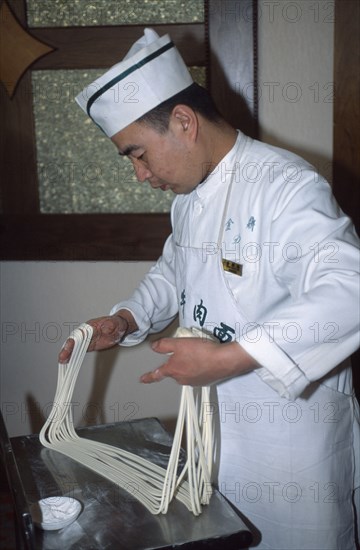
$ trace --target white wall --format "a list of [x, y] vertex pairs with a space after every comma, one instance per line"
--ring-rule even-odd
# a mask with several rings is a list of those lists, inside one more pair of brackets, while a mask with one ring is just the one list
[[333, 135], [333, 50], [334, 28], [334, 3], [323, 0], [274, 1], [270, 0], [259, 0], [259, 94], [260, 98], [259, 113], [262, 140], [291, 150], [301, 155], [314, 165], [321, 174], [331, 181], [332, 143]]
[[[80, 262], [3, 262], [0, 267], [1, 317], [1, 354], [0, 359], [1, 405], [9, 434], [14, 436], [38, 431], [47, 415], [56, 388], [57, 354], [70, 329], [85, 320], [107, 313], [114, 303], [128, 296], [149, 267], [150, 263]], [[294, 150], [315, 164], [321, 172], [329, 175], [332, 155], [332, 106], [329, 95], [332, 89], [333, 23], [328, 2], [306, 0], [294, 2], [261, 0], [259, 28], [260, 88], [260, 122], [263, 140]], [[160, 360], [151, 350], [147, 342], [136, 348], [116, 350], [87, 355], [74, 395], [76, 422], [98, 423], [153, 416], [163, 419], [173, 418], [177, 415], [179, 388], [170, 380], [146, 387], [137, 382], [140, 374], [157, 366]]]
[[[15, 435], [37, 432], [43, 423], [55, 394], [57, 371], [57, 355], [69, 332], [81, 322], [109, 312], [112, 305], [119, 300], [128, 297], [149, 267], [150, 263], [56, 262], [10, 262], [1, 264], [1, 319], [2, 335], [1, 358], [1, 394], [2, 410], [9, 433]], [[76, 423], [100, 423], [152, 416], [156, 416], [165, 420], [176, 415], [179, 389], [173, 381], [151, 386], [141, 385], [138, 380], [141, 374], [158, 366], [159, 359], [147, 342], [135, 348], [124, 348], [88, 355], [83, 365], [74, 396]]]

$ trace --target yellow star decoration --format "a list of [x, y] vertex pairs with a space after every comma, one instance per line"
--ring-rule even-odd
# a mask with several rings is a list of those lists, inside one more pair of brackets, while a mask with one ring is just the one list
[[0, 12], [0, 79], [11, 99], [15, 93], [16, 87], [22, 76], [31, 65], [39, 58], [55, 50], [54, 49], [35, 38], [24, 29], [18, 21], [10, 9], [5, 0], [1, 5]]

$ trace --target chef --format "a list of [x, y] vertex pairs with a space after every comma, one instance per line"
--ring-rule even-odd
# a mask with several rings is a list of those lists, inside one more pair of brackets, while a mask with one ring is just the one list
[[[200, 328], [214, 339], [162, 338], [153, 344], [154, 351], [164, 354], [161, 367], [142, 376], [142, 382], [151, 383], [170, 376], [182, 385], [215, 385], [218, 401], [215, 407], [221, 431], [218, 489], [250, 520], [259, 549], [324, 549], [354, 550], [356, 533], [354, 495], [359, 483], [359, 412], [353, 389], [348, 358], [359, 346], [359, 262], [358, 239], [351, 222], [337, 206], [327, 182], [305, 161], [292, 153], [254, 141], [226, 123], [217, 111], [206, 91], [193, 82], [183, 61], [168, 35], [161, 37], [148, 28], [125, 58], [77, 95], [79, 105], [114, 143], [120, 155], [130, 158], [138, 180], [164, 190], [171, 189], [175, 195], [171, 210], [172, 233], [164, 245], [163, 253], [129, 300], [116, 304], [109, 315], [89, 321], [95, 331], [89, 350], [101, 350], [117, 344], [130, 347], [144, 340], [148, 334], [163, 330], [177, 315], [181, 326]], [[74, 343], [69, 339], [60, 354], [60, 362], [67, 362]]]

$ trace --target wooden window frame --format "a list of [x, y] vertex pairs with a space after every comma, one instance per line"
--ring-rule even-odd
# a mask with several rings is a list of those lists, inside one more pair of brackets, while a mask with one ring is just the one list
[[[359, 68], [360, 36], [360, 3], [356, 0], [349, 0], [345, 3], [341, 0], [336, 0], [335, 5], [334, 83], [335, 91], [334, 114], [333, 155], [333, 192], [340, 206], [352, 218], [358, 234], [360, 235], [360, 110], [360, 77]], [[360, 402], [360, 348], [352, 355], [353, 379], [354, 387], [358, 399]]]
[[[20, 23], [32, 36], [54, 48], [53, 52], [37, 59], [21, 78], [11, 100], [0, 84], [1, 120], [1, 139], [0, 148], [2, 213], [0, 219], [0, 259], [5, 260], [67, 261], [84, 260], [96, 261], [107, 260], [154, 260], [160, 255], [164, 243], [171, 230], [168, 214], [41, 214], [39, 204], [36, 150], [32, 97], [31, 70], [108, 68], [120, 59], [143, 32], [144, 25], [130, 25], [91, 27], [31, 28], [26, 25], [26, 0], [7, 0], [8, 5]], [[238, 85], [256, 82], [256, 6], [257, 0], [228, 1], [224, 3], [220, 0], [205, 0], [205, 23], [158, 25], [150, 25], [162, 35], [169, 32], [188, 66], [206, 66], [208, 75], [208, 86], [225, 117], [251, 135], [257, 135], [257, 111], [256, 84], [253, 88], [254, 96], [245, 107], [229, 88], [229, 84], [223, 74], [221, 66], [226, 65]], [[234, 65], [232, 39], [238, 43], [242, 50]], [[113, 47], [115, 41], [117, 45], [116, 52]], [[243, 9], [238, 13], [240, 3]], [[227, 27], [224, 36], [224, 22]]]

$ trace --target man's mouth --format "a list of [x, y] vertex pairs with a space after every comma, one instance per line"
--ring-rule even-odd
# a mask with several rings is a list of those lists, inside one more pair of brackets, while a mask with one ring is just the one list
[[151, 187], [154, 189], [160, 189], [164, 191], [168, 190], [171, 187], [167, 184], [155, 184], [150, 182]]

